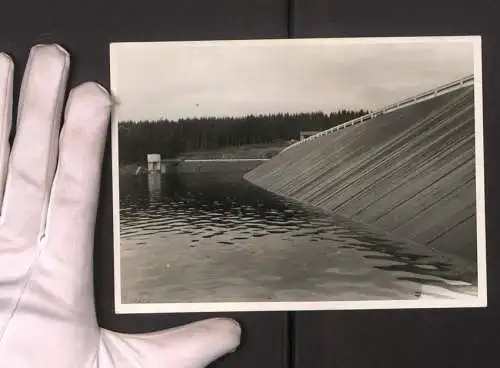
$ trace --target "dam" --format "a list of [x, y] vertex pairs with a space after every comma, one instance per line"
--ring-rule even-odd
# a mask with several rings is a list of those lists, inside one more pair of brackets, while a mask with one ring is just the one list
[[275, 194], [334, 213], [399, 239], [454, 255], [472, 262], [477, 261], [476, 218], [475, 138], [475, 120], [473, 76], [468, 76], [459, 80], [397, 103], [388, 107], [307, 138], [288, 147], [272, 158], [246, 173], [244, 178], [252, 184]]

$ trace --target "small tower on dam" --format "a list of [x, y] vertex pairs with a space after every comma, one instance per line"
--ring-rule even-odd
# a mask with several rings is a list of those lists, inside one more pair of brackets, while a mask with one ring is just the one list
[[161, 172], [161, 155], [159, 154], [147, 154], [148, 171], [151, 172]]

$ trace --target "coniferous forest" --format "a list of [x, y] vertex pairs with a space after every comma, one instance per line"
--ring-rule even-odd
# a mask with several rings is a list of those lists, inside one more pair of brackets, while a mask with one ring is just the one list
[[121, 164], [144, 162], [147, 153], [159, 153], [165, 158], [173, 158], [187, 152], [203, 150], [214, 150], [245, 145], [270, 144], [300, 139], [300, 131], [319, 131], [327, 129], [368, 113], [364, 110], [342, 110], [334, 113], [326, 114], [320, 112], [291, 114], [285, 113], [266, 115], [251, 115], [243, 117], [233, 117], [215, 118], [211, 117], [180, 119], [175, 121], [168, 120], [146, 121], [119, 121], [119, 159]]

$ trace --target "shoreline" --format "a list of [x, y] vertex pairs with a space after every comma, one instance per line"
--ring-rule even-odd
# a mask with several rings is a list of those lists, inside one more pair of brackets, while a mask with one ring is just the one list
[[[242, 159], [240, 160], [257, 159], [269, 159], [275, 156], [290, 144], [290, 142], [279, 142], [274, 144], [261, 144], [232, 147], [227, 147], [226, 149], [214, 151], [213, 150], [203, 151], [190, 151], [176, 157], [172, 157], [168, 159], [193, 160], [215, 160], [220, 159], [231, 160]], [[119, 163], [119, 174], [132, 174], [136, 175], [147, 168], [147, 163], [144, 158], [144, 161], [137, 162], [123, 163]]]

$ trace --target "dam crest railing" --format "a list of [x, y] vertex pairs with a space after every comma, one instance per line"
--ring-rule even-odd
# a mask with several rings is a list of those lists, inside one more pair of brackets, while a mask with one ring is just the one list
[[384, 114], [418, 103], [467, 86], [473, 85], [474, 81], [474, 75], [470, 74], [460, 79], [432, 89], [419, 94], [412, 97], [406, 98], [396, 103], [387, 106], [374, 112], [369, 113], [318, 133], [309, 137], [294, 143], [291, 145], [283, 149], [282, 152], [298, 145], [303, 144], [326, 135], [330, 135], [344, 128], [362, 123]]

